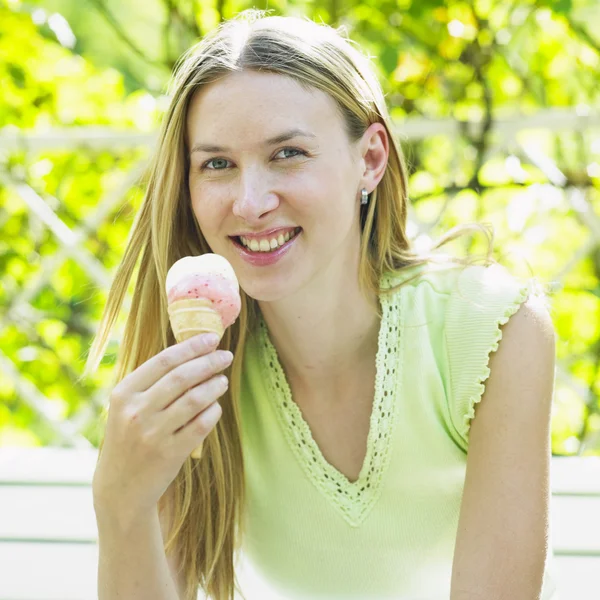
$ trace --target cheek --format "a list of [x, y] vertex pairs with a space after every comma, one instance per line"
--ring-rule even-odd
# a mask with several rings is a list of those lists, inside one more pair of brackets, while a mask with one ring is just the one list
[[346, 207], [351, 209], [351, 199], [354, 187], [354, 179], [352, 171], [339, 165], [333, 165], [328, 168], [324, 168], [318, 179], [319, 185], [318, 195], [323, 199], [324, 203], [323, 209], [328, 212], [338, 212]]
[[227, 211], [226, 193], [221, 186], [216, 186], [201, 182], [190, 180], [189, 187], [192, 209], [197, 220], [201, 227], [209, 230], [217, 226], [219, 221], [224, 218], [224, 216]]

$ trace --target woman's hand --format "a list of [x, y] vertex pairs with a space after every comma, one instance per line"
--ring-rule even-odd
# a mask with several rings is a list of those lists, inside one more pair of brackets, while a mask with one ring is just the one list
[[223, 375], [215, 375], [232, 363], [233, 355], [227, 351], [214, 351], [219, 342], [217, 335], [210, 343], [211, 334], [203, 334], [167, 348], [127, 375], [112, 391], [103, 448], [94, 474], [92, 486], [95, 510], [126, 518], [153, 510], [191, 452], [201, 444], [220, 419], [222, 411], [217, 399], [224, 394], [228, 386], [228, 379]]

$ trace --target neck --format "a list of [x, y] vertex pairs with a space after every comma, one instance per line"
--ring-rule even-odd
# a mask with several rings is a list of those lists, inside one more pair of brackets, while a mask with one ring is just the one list
[[376, 357], [380, 319], [377, 310], [378, 297], [366, 298], [358, 287], [358, 278], [340, 270], [338, 276], [323, 272], [320, 279], [295, 294], [280, 301], [259, 303], [272, 342], [277, 352], [279, 360], [290, 383], [306, 392], [328, 395], [336, 390], [338, 385], [359, 376], [365, 369], [370, 369]]

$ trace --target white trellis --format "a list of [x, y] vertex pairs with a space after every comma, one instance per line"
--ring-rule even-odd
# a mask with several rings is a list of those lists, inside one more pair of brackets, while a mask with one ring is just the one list
[[[43, 258], [38, 274], [30, 279], [22, 289], [14, 291], [10, 304], [0, 317], [0, 328], [16, 321], [27, 330], [43, 318], [32, 306], [32, 301], [66, 259], [77, 261], [99, 288], [108, 289], [112, 276], [104, 266], [82, 243], [90, 233], [96, 231], [143, 173], [148, 159], [141, 159], [125, 173], [118, 188], [105, 196], [79, 226], [71, 229], [52, 211], [51, 204], [59, 204], [56, 199], [41, 196], [22, 178], [1, 168], [3, 157], [19, 151], [34, 154], [49, 150], [74, 150], [78, 149], [111, 150], [151, 147], [156, 143], [156, 134], [121, 131], [98, 127], [85, 127], [43, 132], [23, 132], [19, 130], [0, 129], [0, 184], [8, 189], [23, 202], [32, 217], [52, 232], [61, 248], [54, 254]], [[523, 115], [495, 120], [492, 129], [493, 145], [488, 148], [486, 158], [509, 149], [538, 168], [552, 186], [564, 188], [567, 179], [555, 162], [538, 148], [524, 146], [518, 139], [519, 132], [531, 129], [585, 131], [600, 127], [600, 112], [593, 112], [586, 105], [573, 110], [547, 110], [531, 115]], [[30, 381], [21, 376], [16, 365], [0, 350], [0, 371], [13, 382], [21, 399], [51, 427], [63, 444], [78, 447], [92, 446], [79, 430], [94, 416], [94, 409], [101, 405], [106, 390], [100, 389], [92, 400], [72, 419], [66, 422], [48, 408], [50, 403], [40, 390]], [[565, 198], [579, 220], [589, 231], [589, 236], [583, 240], [578, 251], [566, 261], [553, 278], [555, 289], [577, 263], [600, 245], [600, 220], [591, 207], [584, 191], [571, 187], [565, 194]], [[461, 126], [455, 119], [433, 120], [412, 118], [395, 122], [395, 132], [400, 141], [417, 140], [440, 135], [456, 138], [462, 135]], [[410, 233], [416, 244], [427, 244], [427, 225], [418, 221], [413, 209], [409, 207]], [[574, 389], [586, 402], [590, 400], [589, 392], [569, 374], [566, 368], [559, 364], [556, 373], [562, 383]], [[481, 123], [475, 121], [465, 124], [467, 131], [476, 134]], [[129, 308], [130, 298], [127, 296], [125, 309]], [[5, 276], [1, 284], [8, 284]]]

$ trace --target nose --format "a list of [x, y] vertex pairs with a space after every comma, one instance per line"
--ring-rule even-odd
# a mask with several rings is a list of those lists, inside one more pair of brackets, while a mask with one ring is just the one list
[[233, 214], [251, 224], [259, 224], [263, 215], [275, 209], [279, 203], [277, 195], [270, 191], [269, 186], [268, 178], [266, 174], [259, 170], [252, 170], [241, 174], [238, 192], [233, 203]]

